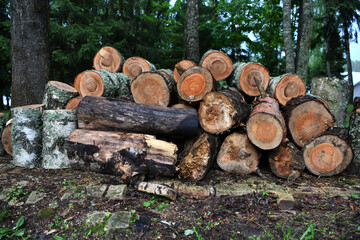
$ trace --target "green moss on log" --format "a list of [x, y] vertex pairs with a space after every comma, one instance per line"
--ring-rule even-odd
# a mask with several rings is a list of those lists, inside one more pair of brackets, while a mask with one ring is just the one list
[[360, 126], [360, 113], [356, 112], [352, 112], [350, 117], [349, 132], [349, 139], [353, 150], [354, 156], [353, 160], [349, 168], [350, 172], [360, 175]]

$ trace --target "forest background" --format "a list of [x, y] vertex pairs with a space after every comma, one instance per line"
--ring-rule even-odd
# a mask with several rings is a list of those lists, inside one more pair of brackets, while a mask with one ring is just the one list
[[[173, 1], [167, 0], [51, 0], [48, 5], [50, 9], [51, 61], [49, 79], [72, 84], [76, 75], [85, 70], [92, 69], [92, 60], [96, 52], [103, 46], [113, 46], [125, 57], [140, 56], [153, 63], [158, 68], [173, 68], [178, 61], [191, 58], [187, 52], [187, 38], [186, 33], [189, 4], [197, 3], [198, 35], [198, 49], [200, 56], [210, 49], [220, 50], [228, 54], [234, 62], [238, 61], [245, 62], [253, 61], [263, 64], [269, 71], [271, 76], [277, 76], [289, 71], [287, 67], [287, 56], [297, 59], [299, 39], [303, 27], [300, 22], [309, 21], [304, 27], [311, 26], [307, 72], [301, 75], [309, 87], [312, 77], [325, 76], [343, 78], [347, 76], [346, 71], [360, 71], [360, 61], [351, 61], [349, 46], [351, 41], [357, 41], [360, 23], [360, 1], [356, 0], [283, 0], [264, 0], [260, 1], [250, 0], [186, 0]], [[10, 0], [0, 0], [0, 95], [7, 99], [4, 103], [0, 100], [0, 109], [8, 108], [11, 96], [12, 66], [11, 61], [11, 15]], [[286, 15], [283, 7], [286, 3], [290, 10], [290, 41], [293, 52], [289, 54], [284, 45], [284, 26]], [[311, 18], [304, 16], [304, 4], [310, 4]]]

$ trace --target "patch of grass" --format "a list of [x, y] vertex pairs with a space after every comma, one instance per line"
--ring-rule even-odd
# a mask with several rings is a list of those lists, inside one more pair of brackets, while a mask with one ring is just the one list
[[25, 195], [29, 193], [24, 191], [22, 186], [12, 186], [12, 188], [10, 192], [8, 193], [7, 194], [8, 199], [14, 199], [12, 200], [17, 201], [19, 197], [25, 196]]

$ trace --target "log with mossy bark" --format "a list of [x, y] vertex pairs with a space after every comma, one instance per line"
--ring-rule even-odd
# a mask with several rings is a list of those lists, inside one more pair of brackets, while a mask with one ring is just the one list
[[65, 109], [67, 103], [73, 98], [79, 95], [79, 94], [75, 88], [69, 85], [62, 82], [56, 81], [50, 81], [46, 84], [44, 92], [43, 104], [45, 105], [45, 109]]
[[88, 170], [96, 172], [118, 175], [127, 180], [133, 180], [140, 176], [154, 177], [157, 176], [174, 176], [176, 169], [175, 164], [177, 160], [177, 146], [172, 143], [156, 139], [155, 137], [150, 135], [109, 131], [95, 131], [83, 129], [76, 129], [69, 135], [67, 143], [67, 150], [72, 168], [83, 170]]
[[216, 81], [224, 80], [225, 79], [231, 74], [233, 67], [233, 66], [232, 62], [229, 56], [223, 52], [215, 50], [210, 50], [203, 54], [199, 65], [209, 70], [213, 76]]
[[12, 148], [11, 137], [12, 119], [11, 119], [6, 123], [1, 136], [1, 141], [4, 148], [5, 152], [11, 156], [12, 156]]
[[111, 72], [118, 72], [122, 70], [122, 67], [125, 61], [125, 58], [121, 55], [119, 51], [118, 52], [115, 48], [108, 46], [104, 46], [97, 52], [93, 59], [93, 65], [95, 70], [103, 70], [101, 69]]
[[354, 158], [349, 168], [348, 169], [350, 172], [355, 174], [360, 175], [360, 112], [358, 112], [354, 109], [355, 111], [351, 113], [350, 117], [349, 128], [349, 140], [353, 149], [354, 154]]
[[165, 107], [169, 106], [173, 99], [175, 89], [174, 82], [161, 73], [159, 72], [142, 72], [132, 81], [131, 86], [131, 92], [135, 102], [141, 104], [151, 105], [155, 105]]
[[38, 104], [34, 105], [30, 105], [13, 108], [11, 110], [13, 118], [12, 129], [11, 133], [12, 139], [13, 161], [14, 165], [22, 167], [34, 168], [39, 166], [41, 162], [42, 140], [42, 120], [41, 120], [44, 104]]
[[43, 125], [42, 134], [42, 159], [41, 164], [42, 168], [47, 169], [55, 169], [66, 168], [70, 167], [70, 162], [68, 158], [67, 150], [65, 144], [68, 137], [77, 127], [76, 110], [45, 110], [42, 116]]
[[[0, 113], [0, 136], [2, 135], [5, 125], [5, 117], [4, 113]], [[3, 156], [5, 152], [4, 147], [1, 141], [0, 144], [0, 156]]]
[[176, 63], [173, 72], [173, 77], [175, 82], [177, 82], [180, 77], [188, 68], [196, 66], [196, 65], [193, 61], [189, 60], [181, 60], [180, 62]]
[[123, 66], [123, 73], [127, 75], [133, 80], [137, 76], [143, 72], [152, 71], [156, 71], [156, 67], [151, 63], [145, 59], [141, 57], [137, 57], [133, 56], [135, 57], [131, 57], [126, 60]]
[[190, 137], [197, 135], [198, 123], [197, 111], [193, 109], [177, 109], [173, 108], [139, 104], [135, 103], [104, 98], [86, 96], [79, 104], [77, 108], [78, 126], [82, 128], [97, 130], [115, 130], [153, 134], [177, 136], [186, 136]]
[[331, 113], [334, 115], [336, 121], [334, 126], [339, 127], [346, 127], [347, 110], [349, 101], [350, 91], [350, 86], [348, 81], [342, 80], [335, 78], [321, 77], [323, 78], [313, 78], [311, 82], [311, 93], [315, 95], [319, 96], [325, 100], [329, 105]]
[[284, 108], [283, 111], [286, 121], [289, 133], [294, 143], [301, 148], [302, 148], [307, 141], [314, 137], [316, 137], [325, 132], [329, 127], [334, 126], [335, 119], [334, 118], [330, 111], [322, 101], [317, 98], [312, 96], [306, 95], [291, 99]]
[[251, 111], [251, 107], [245, 101], [242, 96], [238, 91], [234, 91], [230, 89], [224, 89], [217, 92], [211, 92], [205, 95], [200, 105], [198, 112], [199, 118], [199, 122], [203, 129], [208, 132], [212, 134], [219, 134], [224, 132], [234, 127], [239, 126], [241, 122], [247, 120]]

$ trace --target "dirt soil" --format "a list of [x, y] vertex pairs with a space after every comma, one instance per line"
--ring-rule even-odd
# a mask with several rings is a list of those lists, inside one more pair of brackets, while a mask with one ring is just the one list
[[[85, 187], [90, 184], [125, 184], [119, 177], [89, 172], [85, 172], [67, 169], [61, 170], [28, 169], [10, 166], [0, 169], [0, 189], [13, 188], [12, 197], [17, 199], [14, 207], [6, 201], [0, 201], [0, 232], [6, 227], [16, 231], [20, 230], [24, 233], [22, 238], [35, 239], [360, 239], [360, 204], [359, 193], [348, 196], [304, 195], [295, 196], [296, 203], [293, 210], [280, 210], [277, 204], [275, 195], [265, 191], [255, 191], [244, 196], [226, 196], [195, 198], [179, 196], [177, 200], [172, 201], [145, 193], [138, 192], [134, 186], [129, 185], [125, 200], [112, 200], [87, 197], [85, 193]], [[290, 187], [296, 187], [304, 184], [310, 187], [332, 186], [346, 188], [353, 187], [360, 182], [358, 177], [345, 174], [328, 178], [319, 178], [307, 172], [303, 173], [301, 177], [291, 182], [277, 178], [265, 168], [262, 171], [269, 184], [286, 185]], [[114, 213], [120, 211], [132, 211], [132, 216], [129, 228], [106, 231], [102, 229], [91, 229], [84, 227], [83, 222], [88, 213], [99, 211]], [[214, 167], [204, 180], [198, 183], [186, 183], [200, 186], [208, 184], [214, 184], [231, 180], [239, 182], [245, 182], [250, 178], [258, 177], [253, 175], [243, 176], [226, 173]], [[32, 190], [47, 194], [43, 199], [34, 205], [24, 204]], [[75, 199], [60, 200], [65, 191], [72, 187], [76, 187], [78, 193]], [[23, 215], [24, 223], [16, 229], [16, 224]], [[57, 208], [48, 208], [55, 201], [59, 202]], [[9, 159], [0, 159], [0, 164], [9, 163]], [[19, 186], [25, 181], [29, 183], [25, 186]]]

